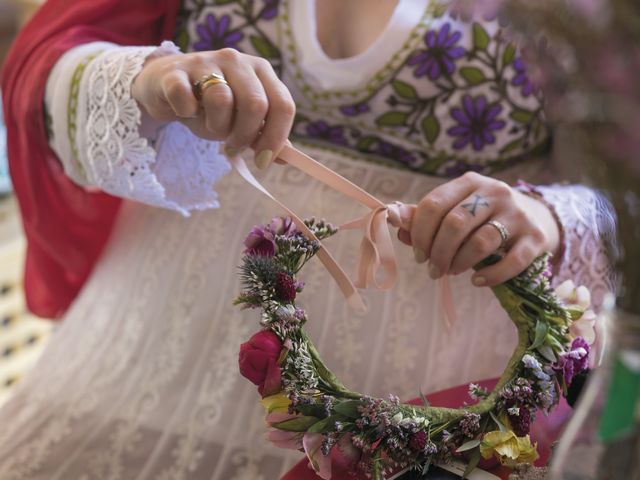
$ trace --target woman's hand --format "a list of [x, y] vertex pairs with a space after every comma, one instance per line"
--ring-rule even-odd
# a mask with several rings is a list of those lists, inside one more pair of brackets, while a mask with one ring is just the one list
[[[158, 122], [181, 121], [197, 135], [206, 139], [224, 141], [227, 148], [237, 150], [249, 147], [256, 151], [256, 164], [262, 168], [268, 166], [285, 144], [292, 126], [295, 112], [295, 105], [287, 88], [280, 80], [267, 60], [241, 53], [233, 49], [163, 56], [149, 59], [132, 85], [132, 95], [151, 118]], [[194, 95], [193, 84], [204, 76], [213, 73], [223, 75], [229, 85], [219, 83], [203, 90], [200, 102]]]
[[560, 243], [560, 230], [554, 216], [546, 205], [513, 189], [505, 183], [476, 173], [468, 173], [436, 188], [421, 200], [417, 206], [411, 225], [411, 231], [400, 230], [399, 236], [402, 241], [413, 245], [416, 261], [422, 263], [429, 259], [429, 274], [434, 279], [446, 274], [459, 274], [471, 268], [500, 248], [504, 241], [497, 227], [486, 223], [493, 219], [507, 228], [509, 236], [505, 246], [506, 252], [500, 262], [473, 273], [472, 281], [475, 286], [495, 286], [521, 273], [537, 256], [546, 251], [557, 254]]

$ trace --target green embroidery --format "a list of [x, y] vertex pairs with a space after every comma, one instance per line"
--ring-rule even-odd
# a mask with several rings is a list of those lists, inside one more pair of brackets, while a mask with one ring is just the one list
[[79, 161], [79, 157], [78, 148], [76, 140], [77, 134], [77, 119], [78, 99], [81, 80], [87, 66], [103, 51], [99, 51], [84, 58], [76, 67], [71, 79], [70, 89], [67, 107], [67, 131], [72, 153], [73, 160], [78, 171], [82, 176], [86, 178], [86, 171]]

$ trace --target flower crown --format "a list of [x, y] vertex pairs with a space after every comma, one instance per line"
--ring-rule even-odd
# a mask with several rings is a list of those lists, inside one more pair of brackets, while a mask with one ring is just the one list
[[[361, 471], [379, 480], [388, 471], [408, 467], [426, 472], [432, 463], [447, 461], [462, 454], [469, 460], [468, 472], [483, 458], [495, 456], [506, 466], [534, 462], [539, 457], [528, 435], [531, 423], [538, 411], [548, 412], [567, 389], [576, 374], [588, 368], [589, 340], [593, 343], [593, 335], [586, 335], [594, 315], [588, 310], [589, 293], [583, 286], [578, 289], [566, 282], [557, 293], [550, 287], [548, 255], [539, 256], [521, 275], [491, 289], [518, 329], [519, 343], [493, 392], [470, 384], [470, 394], [477, 402], [459, 409], [431, 407], [425, 397], [423, 406], [402, 404], [397, 397], [376, 398], [351, 391], [326, 367], [304, 328], [307, 313], [295, 303], [305, 284], [296, 275], [320, 249], [319, 240], [309, 240], [289, 218], [274, 218], [269, 224], [254, 227], [245, 241], [246, 248], [240, 269], [243, 291], [235, 303], [243, 307], [261, 309], [261, 331], [240, 347], [240, 372], [258, 387], [271, 429], [267, 437], [277, 446], [304, 450], [316, 472], [324, 479], [331, 479], [331, 450], [348, 461], [353, 471]], [[303, 222], [321, 240], [336, 233], [337, 229], [327, 222], [310, 219]], [[493, 263], [496, 258], [489, 258], [484, 263]]]

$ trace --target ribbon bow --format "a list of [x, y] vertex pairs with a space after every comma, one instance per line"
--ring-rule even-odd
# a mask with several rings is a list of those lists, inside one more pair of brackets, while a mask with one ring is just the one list
[[[285, 146], [279, 155], [282, 160], [319, 181], [370, 209], [365, 215], [340, 226], [339, 229], [362, 229], [363, 233], [357, 270], [355, 285], [344, 271], [313, 233], [292, 210], [274, 197], [250, 172], [241, 156], [237, 154], [229, 157], [231, 163], [242, 177], [250, 184], [278, 204], [292, 219], [295, 225], [309, 238], [319, 242], [320, 248], [317, 255], [337, 283], [350, 305], [358, 311], [365, 311], [365, 306], [356, 288], [366, 288], [373, 286], [382, 290], [389, 290], [395, 285], [397, 277], [397, 264], [389, 229], [389, 224], [409, 231], [416, 206], [397, 202], [387, 205], [337, 173], [291, 146]], [[455, 314], [449, 282], [446, 276], [440, 281], [442, 305], [446, 315], [447, 327], [455, 321]], [[384, 272], [384, 278], [380, 283], [378, 278], [380, 271]]]

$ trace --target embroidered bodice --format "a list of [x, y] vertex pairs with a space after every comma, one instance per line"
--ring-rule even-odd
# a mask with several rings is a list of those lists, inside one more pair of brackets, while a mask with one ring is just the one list
[[[504, 39], [503, 28], [497, 18], [462, 19], [434, 1], [401, 0], [381, 37], [360, 56], [333, 61], [325, 56], [315, 37], [314, 0], [209, 1], [186, 0], [180, 15], [176, 42], [184, 52], [230, 48], [268, 59], [290, 89], [298, 107], [292, 137], [307, 143], [338, 149], [357, 158], [363, 158], [436, 176], [453, 177], [470, 170], [489, 174], [545, 149], [550, 136], [544, 121], [540, 92], [529, 79], [515, 46]], [[376, 73], [370, 78], [358, 76], [357, 61], [369, 56], [367, 60], [380, 63]], [[347, 88], [327, 88], [325, 76], [343, 75]], [[417, 13], [412, 29], [406, 29], [407, 20], [398, 17]], [[304, 65], [314, 66], [315, 74]], [[404, 20], [403, 29], [396, 28]]]

